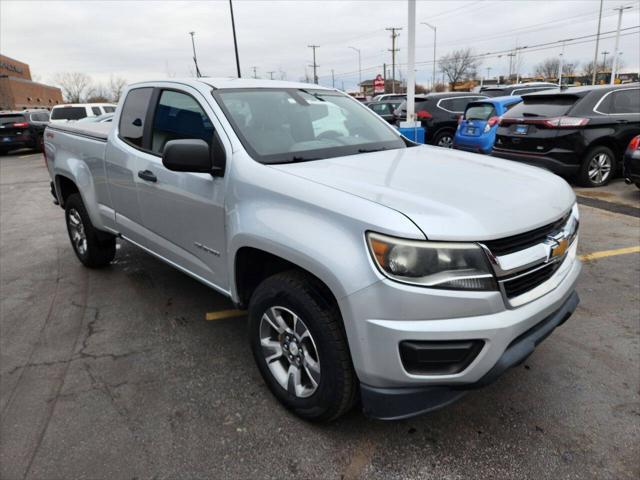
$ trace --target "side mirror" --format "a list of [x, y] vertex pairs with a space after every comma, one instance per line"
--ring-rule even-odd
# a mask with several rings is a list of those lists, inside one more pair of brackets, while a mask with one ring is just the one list
[[203, 139], [182, 139], [168, 141], [164, 147], [162, 159], [163, 165], [168, 169], [173, 171], [207, 173], [213, 173], [213, 166], [211, 153], [209, 145]]

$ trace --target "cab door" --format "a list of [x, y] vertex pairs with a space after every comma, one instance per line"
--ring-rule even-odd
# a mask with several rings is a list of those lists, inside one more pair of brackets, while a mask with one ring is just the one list
[[206, 173], [174, 172], [165, 168], [162, 163], [162, 153], [167, 141], [182, 139], [203, 139], [211, 146], [215, 130], [221, 131], [221, 127], [210, 107], [200, 92], [189, 87], [177, 89], [161, 88], [156, 90], [152, 102], [148, 134], [147, 153], [138, 157], [136, 183], [142, 222], [146, 235], [146, 242], [151, 250], [194, 275], [226, 292], [228, 287], [225, 252], [225, 177], [216, 176]]

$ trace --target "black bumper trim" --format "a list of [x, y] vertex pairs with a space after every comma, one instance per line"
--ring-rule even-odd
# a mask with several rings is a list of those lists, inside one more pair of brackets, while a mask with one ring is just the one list
[[526, 153], [522, 153], [509, 150], [505, 150], [494, 147], [491, 153], [491, 156], [518, 162], [547, 169], [548, 170], [559, 175], [569, 176], [577, 173], [580, 168], [580, 164], [574, 164], [566, 163], [551, 157], [542, 155], [534, 155]]
[[432, 386], [424, 387], [384, 388], [368, 386], [364, 384], [360, 384], [363, 411], [368, 417], [384, 420], [397, 420], [411, 417], [441, 408], [456, 401], [470, 390], [483, 387], [493, 382], [507, 370], [520, 364], [529, 357], [536, 347], [540, 343], [552, 333], [554, 329], [561, 325], [573, 314], [579, 303], [578, 293], [574, 291], [569, 295], [560, 308], [512, 341], [495, 365], [479, 380], [472, 384]]

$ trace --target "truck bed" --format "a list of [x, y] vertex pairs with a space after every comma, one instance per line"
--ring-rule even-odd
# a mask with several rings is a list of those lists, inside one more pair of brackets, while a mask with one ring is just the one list
[[111, 122], [94, 123], [74, 122], [70, 122], [66, 123], [60, 123], [50, 124], [47, 128], [51, 130], [57, 130], [72, 134], [93, 138], [93, 139], [106, 141], [113, 126]]

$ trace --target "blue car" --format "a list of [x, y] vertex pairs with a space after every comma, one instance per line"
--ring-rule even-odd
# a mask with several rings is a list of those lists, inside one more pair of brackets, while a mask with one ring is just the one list
[[463, 115], [459, 117], [457, 129], [454, 138], [453, 148], [474, 152], [489, 154], [493, 148], [496, 137], [496, 132], [501, 116], [511, 108], [522, 101], [521, 96], [504, 96], [491, 98], [470, 102], [467, 106]]

